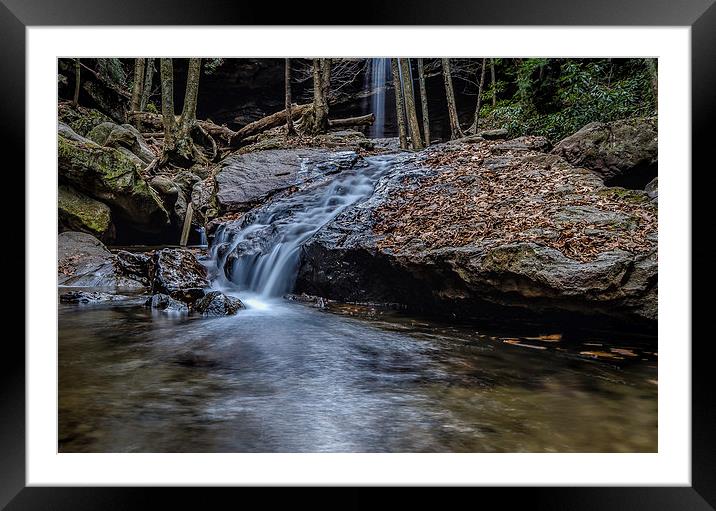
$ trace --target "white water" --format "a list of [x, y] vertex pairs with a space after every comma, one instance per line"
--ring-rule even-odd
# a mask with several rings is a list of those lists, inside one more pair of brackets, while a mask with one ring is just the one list
[[391, 157], [374, 157], [367, 159], [367, 165], [342, 172], [329, 181], [316, 184], [285, 198], [275, 200], [247, 215], [248, 219], [218, 227], [212, 250], [212, 258], [218, 273], [214, 285], [224, 289], [237, 290], [258, 304], [265, 303], [267, 299], [281, 296], [292, 291], [299, 265], [301, 246], [323, 226], [351, 206], [370, 196], [378, 179], [383, 175], [390, 165]]
[[390, 70], [389, 59], [385, 58], [373, 58], [370, 63], [371, 69], [369, 88], [373, 93], [371, 97], [371, 111], [375, 116], [375, 120], [371, 128], [371, 136], [375, 138], [380, 138], [384, 137], [385, 118], [385, 112], [386, 84], [388, 80]]

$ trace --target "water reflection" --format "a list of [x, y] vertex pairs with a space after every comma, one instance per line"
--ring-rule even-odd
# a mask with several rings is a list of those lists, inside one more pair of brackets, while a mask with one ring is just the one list
[[643, 354], [622, 368], [574, 356], [581, 348], [535, 350], [507, 344], [471, 330], [379, 314], [371, 320], [329, 313], [280, 300], [267, 302], [258, 300], [235, 317], [212, 319], [167, 316], [133, 305], [59, 306], [59, 451], [147, 452], [376, 452], [655, 451], [657, 447], [657, 408], [656, 361]]

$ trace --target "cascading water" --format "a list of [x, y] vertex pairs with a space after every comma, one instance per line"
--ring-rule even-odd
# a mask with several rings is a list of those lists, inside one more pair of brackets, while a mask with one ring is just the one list
[[385, 58], [373, 58], [370, 63], [371, 69], [371, 76], [369, 85], [369, 89], [372, 93], [371, 100], [371, 111], [375, 116], [375, 120], [371, 128], [370, 135], [374, 138], [380, 138], [384, 137], [385, 113], [386, 83], [388, 79], [390, 70], [389, 59]]
[[378, 179], [386, 172], [390, 165], [391, 157], [369, 157], [363, 166], [344, 171], [329, 181], [314, 183], [290, 196], [275, 200], [247, 214], [243, 220], [219, 226], [212, 249], [212, 255], [217, 273], [216, 282], [221, 286], [237, 287], [241, 291], [258, 294], [265, 298], [276, 297], [292, 291], [300, 260], [300, 247], [319, 229], [346, 209], [370, 196]]

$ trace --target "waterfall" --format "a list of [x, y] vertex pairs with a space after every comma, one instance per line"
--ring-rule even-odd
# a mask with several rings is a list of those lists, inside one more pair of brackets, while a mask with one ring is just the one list
[[391, 158], [386, 156], [367, 158], [367, 165], [342, 172], [332, 179], [312, 185], [287, 197], [275, 200], [250, 212], [242, 220], [221, 225], [217, 230], [211, 252], [217, 274], [217, 283], [266, 297], [281, 296], [292, 291], [299, 267], [301, 246], [322, 227], [346, 209], [371, 195], [375, 184], [389, 167]]
[[372, 93], [371, 100], [371, 111], [375, 116], [375, 120], [370, 131], [370, 135], [374, 138], [380, 138], [384, 137], [385, 113], [386, 84], [390, 70], [389, 59], [385, 58], [373, 58], [370, 63], [371, 71], [369, 89]]

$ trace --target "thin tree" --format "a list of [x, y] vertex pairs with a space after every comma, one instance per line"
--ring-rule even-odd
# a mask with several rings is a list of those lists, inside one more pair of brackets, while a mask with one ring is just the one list
[[306, 115], [302, 121], [302, 125], [307, 132], [316, 134], [319, 133], [324, 133], [328, 131], [328, 102], [325, 89], [327, 73], [330, 80], [330, 68], [327, 72], [324, 62], [325, 59], [313, 59], [312, 65], [313, 87], [313, 106], [311, 111]]
[[[145, 69], [145, 58], [136, 58], [135, 61], [133, 83], [130, 110], [133, 112], [137, 112], [141, 110], [141, 97], [142, 97]], [[135, 126], [140, 130], [141, 123], [138, 118], [135, 121]]]
[[403, 84], [406, 109], [408, 123], [412, 148], [417, 151], [423, 148], [415, 102], [414, 90], [410, 70], [410, 64], [409, 59], [401, 58], [399, 62], [403, 78]]
[[423, 58], [418, 58], [418, 69], [420, 93], [421, 99], [422, 115], [424, 138], [425, 146], [430, 146], [430, 137], [429, 118], [427, 94], [425, 78]]
[[653, 95], [656, 103], [658, 97], [658, 78], [657, 63], [656, 59], [650, 58], [644, 59], [648, 71], [650, 76]]
[[183, 108], [181, 116], [179, 135], [180, 139], [190, 139], [191, 130], [196, 123], [196, 113], [198, 97], [198, 92], [201, 69], [201, 58], [189, 58], [186, 88]]
[[78, 104], [80, 88], [80, 58], [74, 59], [75, 79], [75, 86], [72, 104], [75, 108]]
[[493, 109], [496, 105], [496, 80], [495, 65], [494, 58], [490, 58], [491, 76], [492, 99], [492, 103]]
[[176, 122], [174, 109], [173, 74], [173, 62], [171, 58], [162, 58], [160, 61], [162, 109], [162, 115], [164, 130], [164, 154], [166, 155], [175, 150], [175, 138]]
[[482, 93], [483, 93], [486, 70], [486, 60], [484, 57], [482, 60], [481, 73], [478, 90], [477, 99], [476, 109], [473, 123], [468, 131], [472, 133], [477, 133], [479, 125], [479, 116], [481, 108]]
[[395, 96], [398, 128], [400, 145], [401, 149], [408, 149], [404, 105], [398, 60], [395, 58], [391, 58], [391, 68], [393, 84], [395, 92]]
[[451, 139], [461, 138], [464, 135], [460, 127], [457, 111], [451, 73], [450, 62], [450, 58], [442, 58], [442, 68], [448, 108], [451, 130]]
[[285, 101], [286, 115], [287, 135], [292, 136], [297, 135], [293, 124], [292, 111], [291, 84], [291, 66], [290, 59], [286, 57], [285, 62]]
[[154, 72], [154, 58], [150, 58], [146, 60], [144, 81], [142, 94], [140, 102], [139, 111], [145, 111], [149, 98], [151, 95], [152, 84]]

